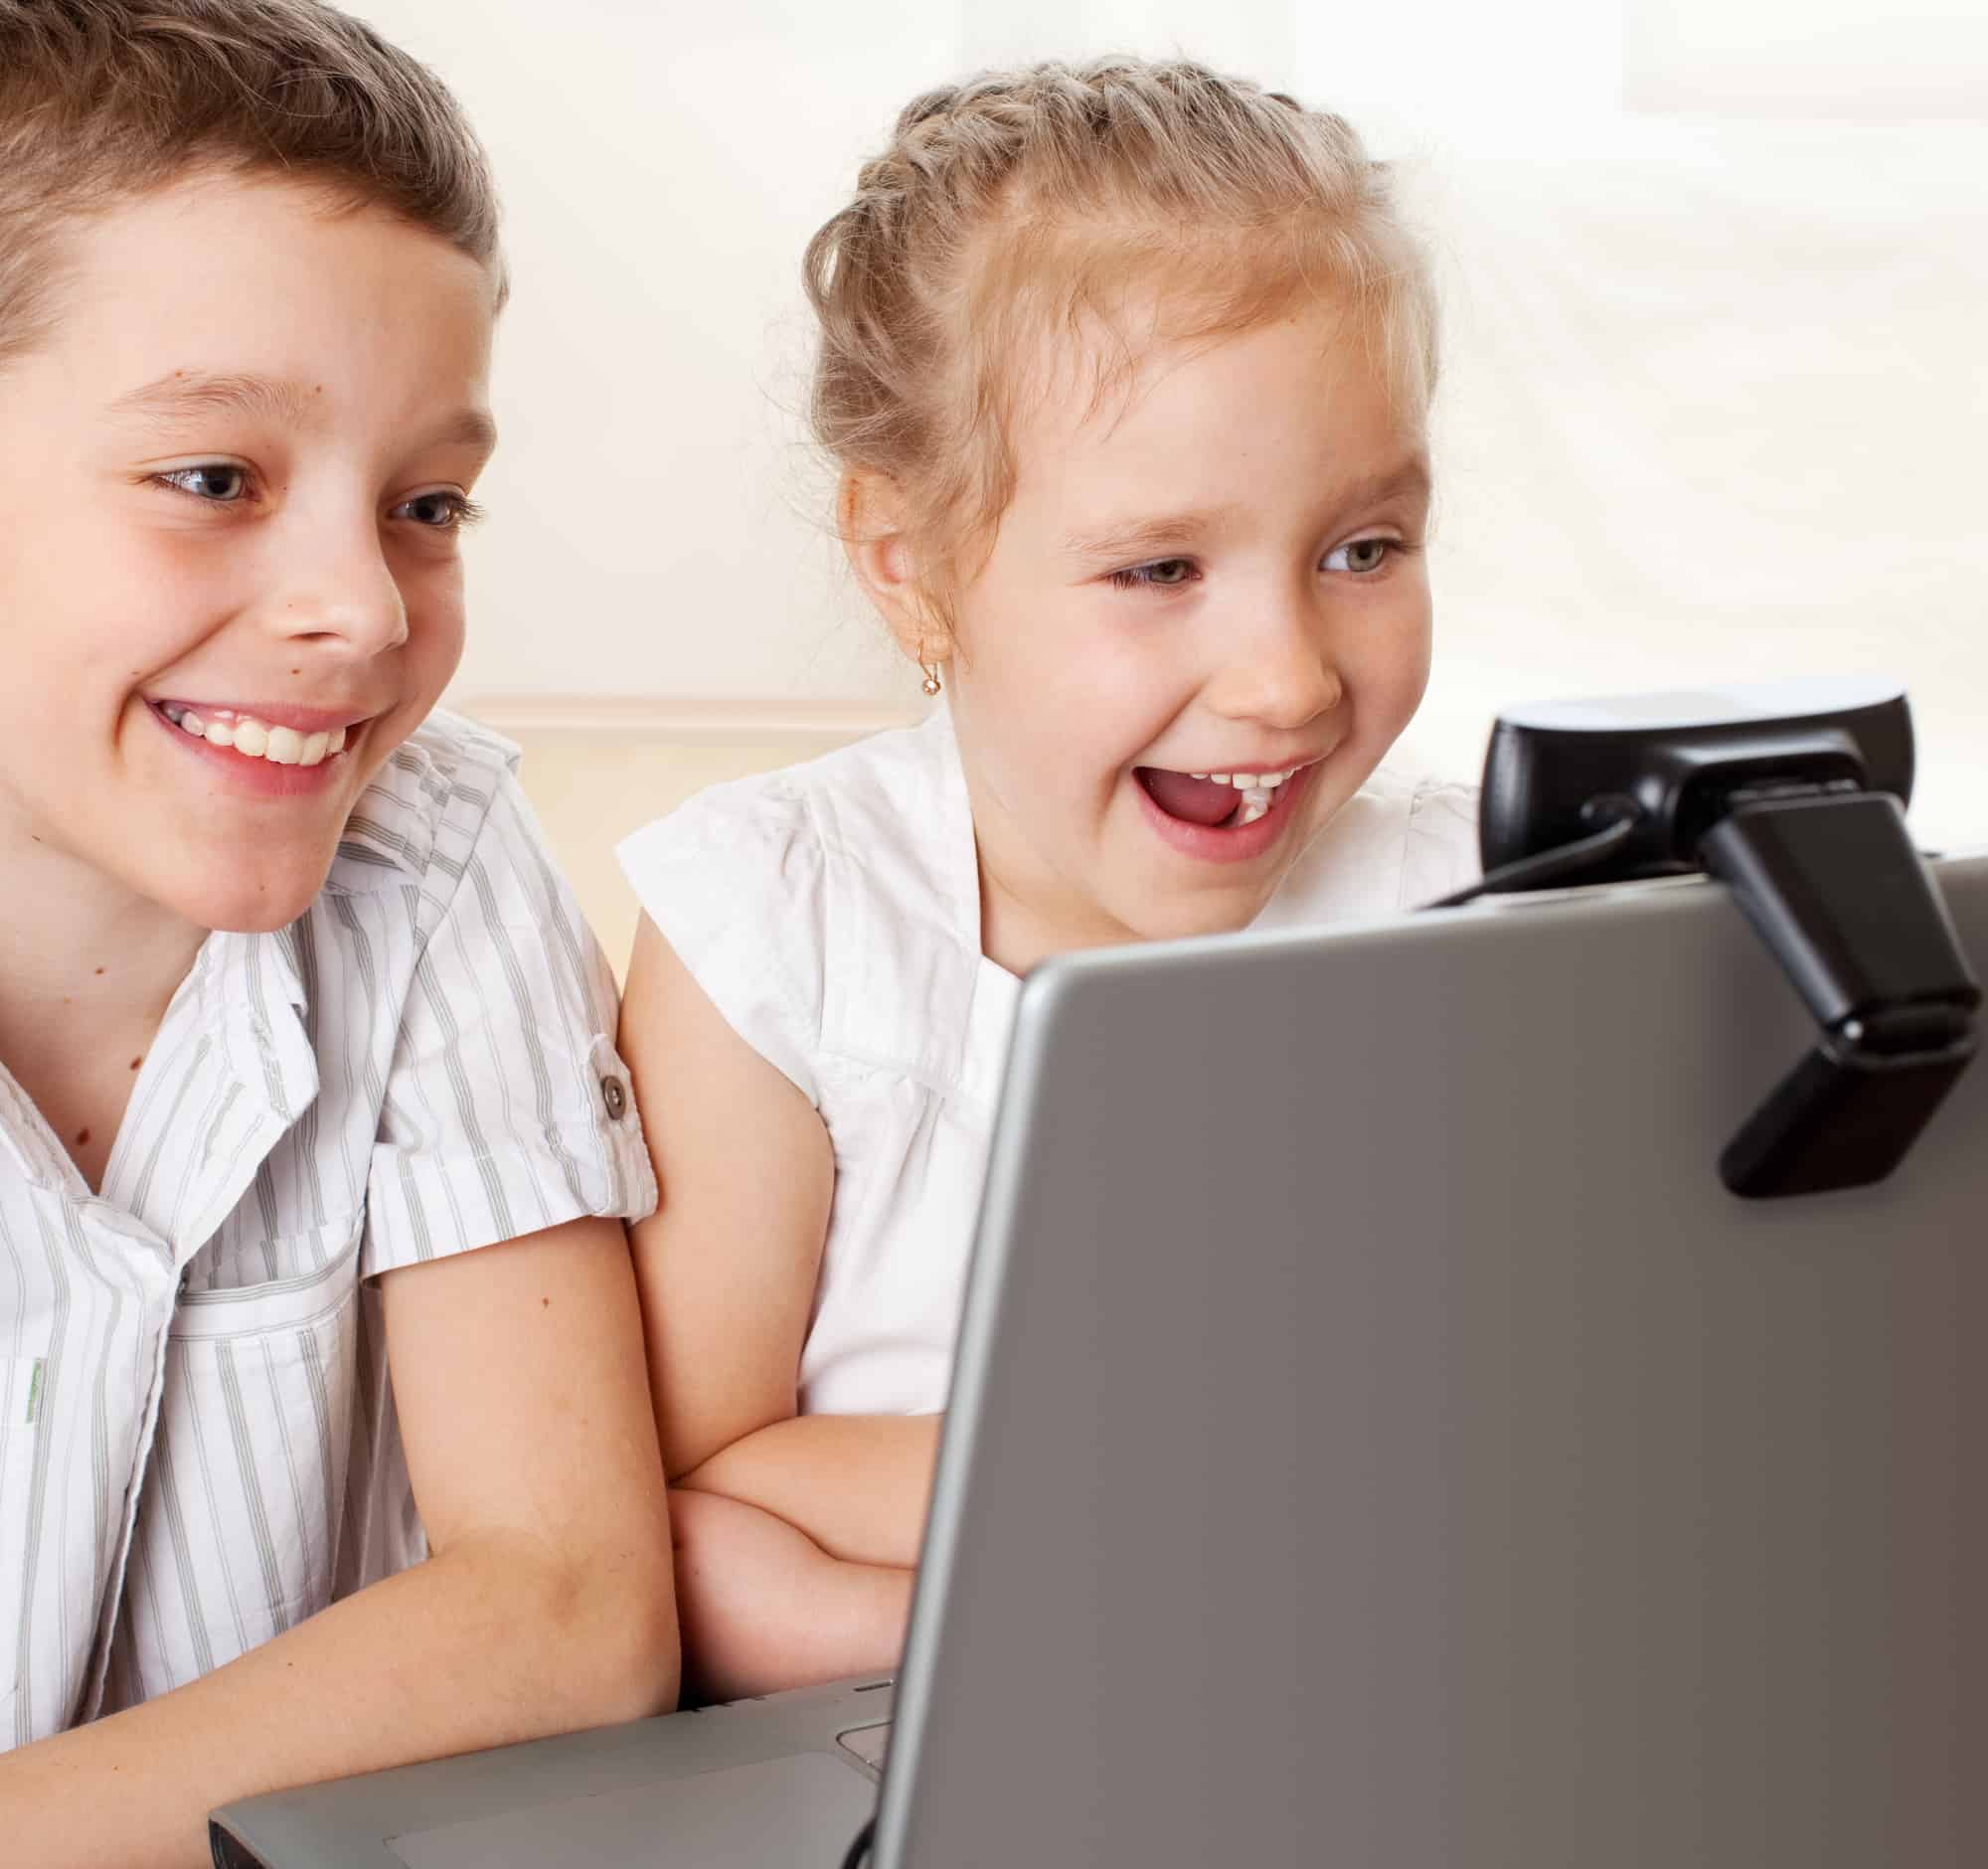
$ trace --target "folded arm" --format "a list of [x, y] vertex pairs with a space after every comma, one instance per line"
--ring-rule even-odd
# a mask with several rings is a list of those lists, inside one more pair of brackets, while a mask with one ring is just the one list
[[620, 1048], [633, 1073], [662, 1193], [658, 1213], [633, 1230], [659, 1434], [679, 1504], [677, 1561], [688, 1654], [707, 1691], [754, 1692], [892, 1664], [901, 1643], [937, 1433], [936, 1419], [798, 1417], [798, 1372], [815, 1296], [836, 1175], [830, 1136], [807, 1097], [731, 1027], [653, 925], [642, 922], [624, 995]]
[[831, 1557], [862, 1564], [910, 1569], [917, 1560], [942, 1418], [937, 1416], [857, 1416], [815, 1415], [774, 1422], [721, 1448], [681, 1478], [679, 1487], [721, 1494], [758, 1507], [792, 1524]]
[[895, 1668], [903, 1645], [914, 1579], [909, 1569], [851, 1563], [831, 1557], [784, 1520], [722, 1494], [678, 1491], [673, 1498], [678, 1593], [691, 1690], [705, 1700], [725, 1700]]

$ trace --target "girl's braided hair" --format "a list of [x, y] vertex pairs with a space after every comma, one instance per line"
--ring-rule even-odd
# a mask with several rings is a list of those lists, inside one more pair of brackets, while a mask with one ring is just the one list
[[1390, 178], [1343, 119], [1191, 63], [1109, 58], [1078, 66], [1056, 63], [986, 74], [923, 93], [901, 112], [890, 148], [862, 166], [854, 199], [815, 233], [804, 257], [804, 283], [820, 329], [809, 408], [814, 436], [846, 474], [882, 474], [895, 484], [928, 600], [941, 620], [1014, 492], [1014, 421], [1026, 395], [1069, 386], [1047, 363], [1046, 342], [1080, 332], [1097, 367], [1088, 393], [1097, 398], [1136, 365], [1141, 339], [1211, 340], [1258, 325], [1306, 295], [1347, 313], [1400, 394], [1420, 410], [1435, 387], [1437, 318], [1427, 263], [1397, 209]]

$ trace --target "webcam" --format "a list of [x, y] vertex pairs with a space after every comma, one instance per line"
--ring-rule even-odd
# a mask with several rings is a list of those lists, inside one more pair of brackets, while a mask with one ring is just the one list
[[1543, 704], [1501, 714], [1487, 753], [1479, 810], [1483, 882], [1434, 906], [1563, 883], [1598, 883], [1704, 872], [1723, 881], [1818, 1021], [1818, 1041], [1726, 1146], [1718, 1167], [1727, 1187], [1744, 1198], [1769, 1198], [1871, 1184], [1895, 1170], [1974, 1055], [1981, 991], [1968, 968], [1935, 884], [1905, 828], [1914, 769], [1908, 700], [1899, 684], [1843, 677]]

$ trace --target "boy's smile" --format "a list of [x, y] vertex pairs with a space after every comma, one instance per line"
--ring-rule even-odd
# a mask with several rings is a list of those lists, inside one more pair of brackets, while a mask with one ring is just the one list
[[458, 536], [494, 438], [485, 392], [497, 288], [489, 271], [436, 237], [374, 209], [355, 211], [301, 184], [205, 176], [75, 224], [49, 335], [0, 374], [0, 650], [16, 705], [0, 754], [0, 847], [14, 876], [119, 916], [162, 913], [197, 930], [280, 928], [301, 913], [321, 886], [360, 790], [438, 699], [460, 656], [464, 613]]

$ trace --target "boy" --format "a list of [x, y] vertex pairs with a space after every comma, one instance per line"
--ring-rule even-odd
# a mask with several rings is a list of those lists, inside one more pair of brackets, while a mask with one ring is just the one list
[[11, 1861], [204, 1862], [204, 1812], [241, 1794], [660, 1710], [673, 1702], [677, 1669], [668, 1527], [622, 1219], [649, 1212], [655, 1192], [612, 1032], [612, 984], [521, 802], [504, 745], [432, 710], [462, 645], [461, 528], [493, 438], [485, 381], [503, 277], [484, 158], [440, 85], [363, 26], [311, 0], [0, 0], [0, 658], [9, 705], [0, 763], [0, 1826]]

